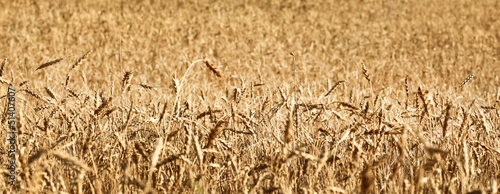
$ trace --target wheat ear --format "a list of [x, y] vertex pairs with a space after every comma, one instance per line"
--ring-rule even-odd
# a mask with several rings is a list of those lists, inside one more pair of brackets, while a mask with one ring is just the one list
[[44, 63], [38, 67], [33, 71], [35, 71], [46, 68], [50, 66], [54, 65], [60, 62], [63, 58], [58, 58], [60, 59], [57, 59]]
[[461, 88], [472, 79], [472, 78], [476, 75], [472, 74], [470, 75], [461, 83], [459, 87]]
[[4, 67], [7, 61], [7, 58], [5, 58], [2, 63], [0, 67], [0, 78], [3, 74]]

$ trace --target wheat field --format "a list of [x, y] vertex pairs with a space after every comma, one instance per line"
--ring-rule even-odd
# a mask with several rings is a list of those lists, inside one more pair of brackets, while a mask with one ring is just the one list
[[[204, 0], [182, 1], [120, 1], [98, 0], [58, 2], [52, 1], [3, 1], [0, 14], [0, 120], [2, 125], [0, 155], [0, 192], [5, 193], [495, 193], [500, 192], [500, 2], [493, 0], [475, 1], [471, 0], [331, 1], [268, 0], [222, 1]], [[15, 184], [11, 186], [10, 149], [15, 146]], [[9, 111], [10, 88], [15, 90], [15, 116], [11, 119]], [[15, 121], [16, 141], [11, 145], [9, 130], [10, 121]]]

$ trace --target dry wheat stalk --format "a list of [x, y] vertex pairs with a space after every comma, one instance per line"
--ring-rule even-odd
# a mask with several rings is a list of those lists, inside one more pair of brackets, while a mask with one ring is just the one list
[[208, 138], [207, 143], [203, 149], [205, 149], [209, 148], [213, 145], [218, 134], [221, 130], [223, 124], [226, 123], [226, 122], [221, 119], [217, 122], [215, 127], [210, 131]]
[[0, 77], [4, 75], [3, 74], [4, 67], [7, 61], [7, 58], [5, 58], [2, 63], [0, 67]]
[[65, 86], [67, 86], [69, 82], [70, 78], [70, 75], [69, 72], [65, 80]]
[[135, 122], [130, 124], [129, 127], [133, 127], [146, 124], [147, 123], [152, 122], [149, 120], [145, 120], [147, 121], [143, 121]]
[[238, 88], [234, 88], [233, 97], [233, 101], [237, 103], [239, 102], [239, 94], [238, 96], [239, 92], [239, 89]]
[[497, 108], [494, 106], [480, 106], [480, 108], [487, 110], [494, 110]]
[[428, 116], [429, 112], [429, 109], [426, 97], [424, 96], [428, 93], [426, 91], [425, 95], [421, 87], [419, 87], [418, 90], [418, 95], [421, 99], [423, 103], [424, 107], [424, 115], [427, 114]]
[[38, 151], [33, 155], [28, 158], [28, 166], [37, 160], [41, 157], [45, 155], [47, 152], [47, 150], [43, 149], [42, 149]]
[[[77, 67], [79, 65], [83, 63], [92, 51], [93, 50], [90, 50], [81, 57], [75, 62], [70, 69], [70, 70], [67, 75], [65, 81], [65, 85], [66, 87], [69, 83], [70, 77], [70, 75], [73, 69]], [[83, 73], [82, 75], [85, 81], [85, 77]]]
[[144, 147], [141, 143], [137, 142], [135, 144], [135, 150], [137, 150], [142, 157], [146, 159], [150, 159], [148, 157], [148, 155]]
[[80, 75], [81, 73], [83, 83], [87, 83], [87, 79], [85, 74], [84, 71], [80, 71]]
[[202, 149], [200, 145], [198, 137], [194, 136], [194, 135], [192, 132], [191, 135], [193, 136], [192, 138], [195, 144], [194, 144], [197, 155], [199, 160], [199, 164], [202, 165], [204, 160], [203, 161], [203, 157], [204, 159]]
[[365, 67], [364, 65], [362, 68], [363, 71], [362, 72], [366, 80], [371, 84], [372, 82], [370, 75], [368, 71]]
[[110, 109], [105, 112], [104, 115], [106, 117], [110, 115], [115, 111], [119, 109], [116, 107], [114, 107]]
[[52, 156], [53, 155], [57, 158], [65, 162], [76, 166], [80, 168], [80, 169], [77, 170], [83, 170], [87, 171], [92, 172], [92, 169], [85, 164], [86, 163], [77, 158], [62, 152], [51, 152]]
[[122, 86], [123, 88], [128, 87], [129, 83], [130, 84], [129, 82], [133, 76], [132, 72], [131, 71], [127, 71], [124, 76], [122, 80], [121, 79], [122, 83]]
[[443, 137], [445, 137], [448, 125], [448, 121], [450, 118], [450, 112], [451, 106], [452, 106], [450, 102], [448, 102], [446, 106], [445, 113], [445, 118], [444, 120], [442, 133]]
[[160, 124], [162, 120], [163, 119], [166, 112], [167, 107], [167, 103], [165, 102], [164, 106], [161, 113], [160, 114], [158, 121], [158, 124]]
[[177, 81], [175, 74], [174, 77], [172, 79], [173, 86], [175, 94], [178, 95], [179, 93], [179, 84], [178, 79]]
[[54, 93], [49, 87], [44, 87], [45, 90], [48, 95], [53, 99], [57, 101], [58, 98]]
[[156, 89], [152, 86], [142, 83], [138, 85], [145, 89], [152, 90]]
[[[403, 161], [405, 154], [403, 146], [401, 146], [400, 142], [395, 141], [393, 142], [396, 142], [396, 145], [399, 151], [399, 154], [397, 158], [396, 162], [393, 167], [392, 172], [389, 178], [390, 180], [394, 180], [397, 175], [399, 172], [400, 166]], [[393, 139], [395, 139], [394, 136]]]
[[177, 154], [169, 156], [169, 157], [156, 165], [156, 168], [159, 168], [164, 165], [171, 162], [176, 160], [185, 154], [180, 153], [182, 154]]
[[406, 98], [405, 109], [408, 109], [409, 99], [409, 91], [408, 80], [408, 76], [406, 76], [405, 79], [405, 84]]
[[26, 84], [27, 82], [28, 84], [28, 80], [26, 80], [22, 82], [19, 84], [19, 88], [20, 87]]
[[36, 98], [44, 102], [45, 102], [49, 103], [44, 99], [43, 99], [41, 95], [37, 94], [36, 93], [32, 91], [27, 89], [24, 89], [20, 91], [23, 91], [30, 95], [31, 96]]
[[329, 95], [339, 84], [345, 82], [345, 80], [341, 80], [341, 81], [336, 82], [331, 88], [325, 95], [325, 97]]
[[46, 105], [44, 106], [35, 107], [34, 110], [36, 112], [37, 112], [41, 110], [47, 109], [51, 107], [50, 105]]
[[351, 89], [349, 96], [349, 102], [351, 102], [352, 103], [354, 99], [353, 100], [354, 96], [354, 89]]
[[38, 67], [33, 71], [35, 71], [46, 68], [50, 66], [54, 65], [60, 62], [63, 58], [58, 58], [60, 59], [57, 59], [44, 63]]
[[149, 170], [148, 183], [150, 183], [152, 176], [153, 171], [158, 169], [154, 168], [157, 166], [158, 161], [161, 151], [162, 150], [164, 145], [163, 144], [163, 137], [160, 137], [157, 141], [154, 151], [151, 156], [151, 166]]
[[292, 130], [293, 111], [291, 110], [286, 121], [285, 129], [284, 134], [285, 143], [289, 144], [292, 140], [291, 130]]
[[90, 135], [89, 134], [83, 142], [82, 141], [83, 145], [81, 158], [82, 156], [83, 158], [88, 151], [89, 151], [92, 146], [93, 141], [92, 143], [91, 139], [92, 141], [92, 136]]
[[343, 106], [347, 107], [353, 110], [359, 110], [359, 108], [354, 105], [351, 104], [346, 102], [335, 102], [338, 103]]
[[206, 59], [205, 58], [204, 62], [209, 69], [215, 74], [218, 75], [216, 76], [222, 78], [222, 74], [217, 69], [210, 60]]
[[133, 109], [134, 109], [133, 104], [133, 100], [128, 111], [126, 120], [121, 129], [123, 131], [125, 131], [129, 125], [130, 121], [131, 121], [131, 117]]
[[75, 62], [71, 68], [70, 71], [77, 67], [77, 66], [82, 64], [93, 50], [90, 50], [86, 53]]
[[10, 82], [6, 80], [1, 77], [0, 78], [0, 83], [6, 84], [7, 85], [11, 85], [11, 83]]
[[66, 90], [70, 93], [69, 97], [78, 97], [78, 94], [77, 94], [72, 90], [70, 88], [66, 88]]
[[279, 91], [282, 98], [282, 100], [283, 102], [288, 101], [288, 98], [284, 93], [281, 87], [278, 87], [278, 91]]
[[109, 99], [103, 101], [99, 107], [94, 111], [94, 115], [96, 116], [100, 115], [98, 114], [109, 105], [113, 98], [114, 97], [112, 97], [108, 98]]
[[459, 87], [461, 88], [472, 79], [472, 78], [476, 75], [472, 74], [470, 75], [461, 83]]

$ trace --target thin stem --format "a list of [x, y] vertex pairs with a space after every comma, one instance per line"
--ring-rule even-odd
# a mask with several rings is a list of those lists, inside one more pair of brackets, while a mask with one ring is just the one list
[[199, 62], [203, 62], [205, 60], [199, 59], [201, 60], [197, 60], [191, 63], [185, 73], [181, 79], [180, 84], [179, 82], [178, 90], [176, 94], [176, 100], [174, 105], [173, 112], [177, 112], [178, 113], [179, 106], [178, 105], [183, 84], [184, 84], [185, 79], [192, 68], [195, 64]]
[[293, 61], [293, 70], [294, 84], [293, 99], [292, 106], [292, 110], [290, 111], [293, 111], [292, 116], [295, 115], [295, 123], [294, 127], [296, 133], [297, 132], [298, 122], [298, 117], [296, 103], [297, 105], [297, 99], [296, 92], [297, 94], [296, 83], [296, 72], [295, 57], [293, 52], [289, 53], [292, 55]]

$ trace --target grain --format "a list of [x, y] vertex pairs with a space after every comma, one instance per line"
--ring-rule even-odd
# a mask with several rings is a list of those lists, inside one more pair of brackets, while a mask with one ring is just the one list
[[77, 60], [71, 67], [70, 71], [72, 70], [83, 63], [88, 57], [93, 50], [90, 50], [83, 55], [83, 56], [78, 59]]
[[210, 132], [207, 141], [207, 143], [204, 148], [205, 149], [209, 148], [214, 145], [215, 140], [218, 134], [221, 130], [223, 124], [227, 122], [223, 121], [224, 120], [219, 120], [215, 126]]
[[206, 59], [205, 58], [204, 62], [209, 69], [216, 75], [218, 76], [216, 77], [222, 78], [222, 75], [220, 71], [218, 70], [217, 69], [210, 60]]
[[44, 88], [46, 92], [52, 99], [57, 101], [58, 99], [58, 98], [52, 90], [48, 87], [44, 87]]
[[339, 84], [344, 82], [346, 81], [342, 80], [337, 82], [331, 87], [331, 88], [325, 95], [325, 97], [329, 95]]
[[53, 60], [42, 64], [33, 71], [35, 71], [49, 67], [58, 63], [61, 61], [62, 61], [63, 58], [60, 58]]
[[[3, 193], [334, 193], [461, 193], [498, 190], [494, 183], [500, 169], [499, 154], [500, 93], [498, 87], [498, 21], [493, 21], [500, 11], [495, 1], [411, 1], [411, 7], [403, 1], [272, 1], [265, 3], [258, 1], [232, 2], [227, 0], [190, 2], [184, 1], [128, 1], [122, 6], [108, 0], [63, 4], [43, 0], [2, 3], [2, 48], [0, 64], [0, 116], [3, 129], [16, 122], [16, 187], [8, 186], [9, 170], [1, 169], [0, 187]], [[6, 141], [0, 150], [2, 165], [9, 166], [9, 135], [6, 130], [1, 138]], [[8, 115], [13, 103], [15, 99], [15, 114]], [[9, 86], [17, 90], [8, 94]]]
[[7, 61], [7, 58], [5, 58], [2, 62], [0, 68], [0, 77], [4, 76], [3, 75], [5, 65]]
[[126, 71], [121, 81], [122, 83], [122, 88], [126, 88], [130, 86], [130, 80], [132, 79], [133, 75], [131, 71], [127, 71], [127, 73]]
[[472, 79], [472, 78], [476, 75], [472, 74], [470, 75], [461, 83], [459, 87], [461, 88]]
[[[99, 108], [98, 106], [97, 108], [94, 112], [94, 115], [97, 116], [98, 116], [101, 111], [102, 113], [102, 109], [103, 111], [111, 102], [113, 98], [114, 97], [111, 97], [107, 99], [102, 102], [100, 106], [99, 104]], [[108, 115], [111, 113], [107, 114]]]
[[11, 83], [10, 82], [6, 80], [1, 77], [0, 78], [0, 83], [7, 85], [11, 85]]
[[371, 85], [372, 81], [371, 77], [368, 71], [364, 65], [362, 68], [362, 72], [364, 76], [364, 77]]

